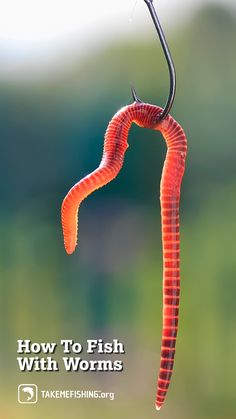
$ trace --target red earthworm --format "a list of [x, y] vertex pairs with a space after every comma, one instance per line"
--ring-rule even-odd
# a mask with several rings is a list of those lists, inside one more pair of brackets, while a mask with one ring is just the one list
[[163, 268], [163, 322], [160, 367], [157, 386], [156, 407], [159, 410], [163, 404], [167, 393], [173, 370], [178, 323], [180, 292], [180, 247], [179, 214], [180, 188], [184, 172], [187, 149], [187, 142], [185, 134], [180, 125], [169, 115], [164, 120], [160, 120], [162, 109], [156, 106], [136, 101], [132, 104], [121, 109], [111, 120], [106, 131], [102, 160], [98, 168], [74, 185], [65, 198], [62, 204], [62, 223], [65, 247], [68, 254], [74, 253], [77, 241], [77, 218], [80, 202], [95, 190], [105, 185], [117, 176], [122, 167], [125, 153], [128, 147], [127, 140], [129, 130], [133, 122], [142, 127], [160, 131], [166, 141], [167, 151], [162, 173], [160, 188], [161, 220], [162, 224]]

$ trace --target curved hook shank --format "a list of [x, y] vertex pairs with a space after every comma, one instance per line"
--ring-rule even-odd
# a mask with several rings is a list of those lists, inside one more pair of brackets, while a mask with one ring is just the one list
[[164, 402], [168, 389], [173, 370], [178, 323], [180, 291], [180, 247], [179, 214], [180, 189], [185, 166], [185, 162], [187, 150], [187, 142], [185, 134], [180, 125], [169, 115], [165, 119], [160, 121], [162, 109], [153, 105], [135, 102], [135, 103], [121, 109], [113, 118], [107, 128], [101, 165], [93, 172], [84, 178], [71, 189], [65, 198], [62, 205], [62, 224], [66, 251], [70, 254], [75, 250], [77, 239], [77, 217], [78, 209], [82, 200], [95, 190], [106, 184], [116, 177], [122, 166], [125, 152], [128, 146], [127, 139], [129, 130], [133, 122], [142, 127], [160, 130], [167, 144], [167, 151], [161, 178], [160, 193], [162, 229], [163, 263], [163, 322], [161, 356], [161, 360], [157, 387], [156, 408], [160, 409]]
[[167, 63], [169, 71], [170, 82], [169, 95], [160, 119], [165, 119], [165, 118], [168, 114], [170, 111], [175, 97], [176, 87], [176, 73], [173, 60], [166, 40], [163, 30], [158, 17], [155, 9], [153, 5], [153, 0], [144, 0], [147, 5], [153, 21], [155, 27], [159, 37], [162, 47]]
[[[160, 116], [160, 121], [165, 119], [169, 113], [172, 107], [174, 101], [176, 89], [176, 73], [173, 60], [166, 40], [162, 27], [153, 4], [153, 0], [144, 0], [147, 5], [154, 24], [156, 30], [160, 40], [163, 52], [165, 56], [167, 62], [169, 73], [170, 83], [169, 94], [163, 111]], [[137, 96], [135, 91], [135, 96], [132, 90], [133, 97], [136, 101], [140, 102], [140, 100]]]

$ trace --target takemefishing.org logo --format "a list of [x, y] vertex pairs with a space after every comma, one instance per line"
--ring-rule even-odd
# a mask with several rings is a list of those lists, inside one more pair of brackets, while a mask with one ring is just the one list
[[20, 384], [18, 387], [18, 402], [21, 404], [33, 404], [37, 403], [38, 399], [38, 389], [37, 385], [33, 384]]

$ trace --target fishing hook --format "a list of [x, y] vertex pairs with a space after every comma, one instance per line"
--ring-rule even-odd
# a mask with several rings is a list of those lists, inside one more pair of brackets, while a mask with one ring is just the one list
[[[170, 82], [169, 95], [166, 103], [159, 120], [164, 120], [169, 113], [171, 109], [175, 97], [176, 87], [176, 73], [173, 61], [166, 39], [158, 17], [155, 9], [153, 4], [153, 0], [144, 0], [147, 5], [155, 27], [160, 40], [161, 44], [167, 63], [169, 71]], [[132, 96], [135, 102], [142, 102], [140, 98], [138, 97], [134, 87], [131, 87]]]

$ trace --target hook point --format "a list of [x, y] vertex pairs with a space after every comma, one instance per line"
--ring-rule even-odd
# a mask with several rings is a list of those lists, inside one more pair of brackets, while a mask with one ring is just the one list
[[134, 101], [140, 103], [142, 103], [142, 101], [138, 96], [134, 87], [135, 86], [131, 86], [131, 93]]

